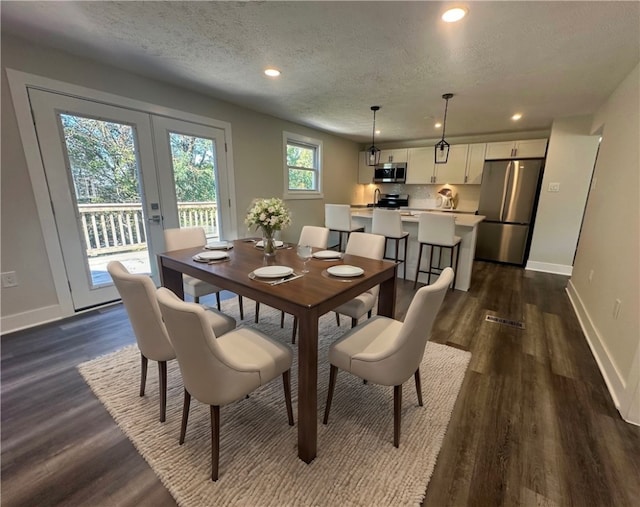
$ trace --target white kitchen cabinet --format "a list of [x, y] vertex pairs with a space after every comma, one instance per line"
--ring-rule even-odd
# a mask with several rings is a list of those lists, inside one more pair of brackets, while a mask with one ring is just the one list
[[[443, 164], [433, 164], [434, 170], [434, 178], [433, 183], [440, 184], [464, 184], [467, 164], [468, 144], [450, 145], [447, 163]], [[433, 155], [433, 147], [432, 152]]]
[[547, 139], [534, 139], [532, 140], [527, 140], [487, 143], [486, 150], [485, 159], [489, 160], [494, 159], [525, 158], [541, 158], [545, 156], [547, 143]]
[[358, 174], [358, 183], [363, 184], [369, 184], [373, 182], [374, 167], [368, 165], [368, 155], [369, 155], [367, 151], [363, 151], [359, 153]]
[[397, 149], [381, 150], [380, 155], [380, 164], [389, 162], [400, 163], [408, 161], [408, 149], [404, 148], [405, 149]]
[[406, 178], [406, 184], [429, 184], [433, 183], [434, 149], [433, 147], [423, 147], [419, 148], [412, 148], [408, 149], [407, 171]]
[[477, 144], [470, 144], [468, 150], [466, 170], [465, 183], [470, 184], [481, 184], [482, 178], [482, 173], [485, 159], [486, 143], [479, 143]]

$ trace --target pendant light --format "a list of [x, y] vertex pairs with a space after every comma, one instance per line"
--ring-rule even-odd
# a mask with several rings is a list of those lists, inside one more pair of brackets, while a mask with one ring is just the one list
[[445, 105], [445, 109], [443, 121], [442, 132], [442, 139], [435, 145], [434, 156], [434, 160], [436, 164], [443, 164], [447, 163], [449, 152], [450, 145], [445, 139], [446, 120], [447, 116], [448, 102], [454, 95], [451, 93], [446, 93], [441, 96], [446, 101]]
[[374, 142], [375, 136], [375, 121], [376, 113], [380, 108], [380, 106], [371, 106], [371, 110], [373, 111], [373, 123], [372, 140], [372, 144], [367, 150], [367, 166], [374, 166], [378, 164], [380, 159], [380, 149], [376, 147]]

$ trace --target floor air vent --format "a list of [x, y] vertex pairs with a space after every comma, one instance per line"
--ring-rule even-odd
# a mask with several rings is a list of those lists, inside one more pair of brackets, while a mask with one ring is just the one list
[[525, 329], [525, 325], [523, 322], [506, 319], [489, 315], [487, 315], [485, 320], [487, 321], [505, 325], [521, 329]]

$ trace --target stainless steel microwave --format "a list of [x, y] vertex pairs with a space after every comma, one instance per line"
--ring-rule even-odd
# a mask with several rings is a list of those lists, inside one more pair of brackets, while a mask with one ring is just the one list
[[406, 180], [407, 162], [403, 163], [387, 163], [376, 165], [374, 169], [374, 177], [373, 179], [374, 183], [404, 183]]

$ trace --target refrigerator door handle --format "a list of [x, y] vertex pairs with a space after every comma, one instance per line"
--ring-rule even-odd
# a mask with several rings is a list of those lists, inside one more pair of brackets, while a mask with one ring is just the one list
[[505, 177], [505, 183], [503, 187], [500, 209], [500, 220], [505, 222], [505, 211], [507, 198], [507, 194], [509, 193], [511, 188], [512, 170], [512, 162], [510, 161], [507, 166]]

